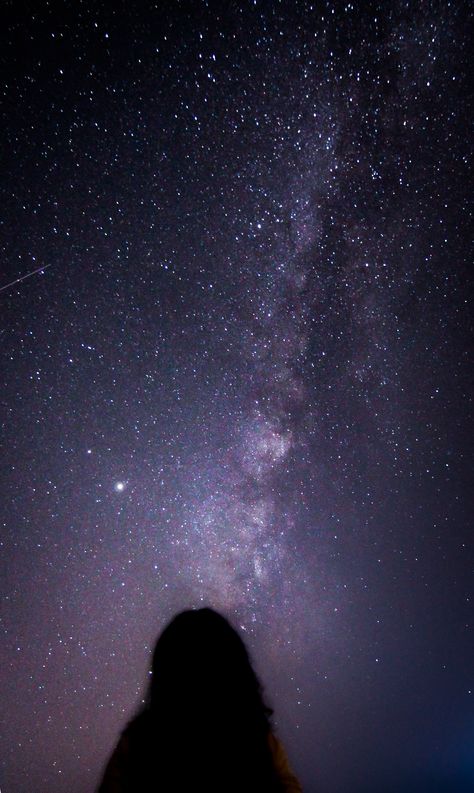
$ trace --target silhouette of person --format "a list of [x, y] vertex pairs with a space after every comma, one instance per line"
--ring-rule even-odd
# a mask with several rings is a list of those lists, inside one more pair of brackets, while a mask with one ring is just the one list
[[243, 640], [224, 617], [210, 608], [183, 611], [170, 622], [158, 638], [153, 655], [151, 681], [144, 707], [124, 730], [105, 770], [97, 793], [189, 792], [202, 790], [208, 793], [301, 793], [302, 788], [290, 768], [283, 747], [272, 731], [270, 720], [273, 711], [263, 702], [261, 685], [253, 669]]

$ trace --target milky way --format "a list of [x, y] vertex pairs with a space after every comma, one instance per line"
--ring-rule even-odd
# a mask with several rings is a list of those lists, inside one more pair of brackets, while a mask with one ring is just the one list
[[472, 756], [473, 697], [471, 516], [471, 393], [468, 240], [469, 117], [467, 7], [460, 3], [181, 3], [111, 7], [86, 3], [32, 9], [21, 3], [3, 11], [1, 245], [2, 597], [1, 792], [85, 793], [93, 788], [117, 736], [143, 698], [151, 647], [163, 625], [177, 610], [208, 604], [222, 611], [243, 632], [275, 713], [275, 726], [308, 793], [391, 793], [397, 791], [468, 791], [474, 779]]

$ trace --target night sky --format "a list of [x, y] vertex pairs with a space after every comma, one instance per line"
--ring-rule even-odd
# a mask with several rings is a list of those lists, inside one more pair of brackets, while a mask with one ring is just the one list
[[474, 786], [474, 687], [472, 503], [472, 328], [469, 311], [469, 187], [470, 123], [468, 5], [454, 2], [295, 2], [15, 3], [2, 4], [1, 81], [0, 305], [1, 541], [1, 793], [86, 793], [92, 791], [118, 735], [144, 696], [153, 641], [177, 610], [210, 604], [240, 628], [275, 711], [275, 725], [306, 793], [458, 793]]

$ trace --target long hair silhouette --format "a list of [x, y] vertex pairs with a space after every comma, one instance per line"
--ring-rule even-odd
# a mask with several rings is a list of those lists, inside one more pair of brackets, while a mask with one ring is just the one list
[[260, 683], [253, 669], [245, 644], [236, 631], [224, 617], [210, 608], [180, 612], [167, 626], [157, 640], [153, 656], [150, 684], [144, 706], [123, 733], [127, 746], [127, 762], [123, 768], [120, 791], [186, 791], [203, 790], [224, 793], [274, 793], [283, 789], [274, 765], [269, 744], [272, 710], [264, 702]]

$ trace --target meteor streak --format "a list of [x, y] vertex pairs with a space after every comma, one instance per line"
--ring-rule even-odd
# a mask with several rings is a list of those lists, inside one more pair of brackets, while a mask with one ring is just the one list
[[46, 269], [51, 266], [51, 264], [47, 264], [32, 271], [20, 277], [0, 288], [0, 293], [12, 286], [28, 278], [33, 275]]

